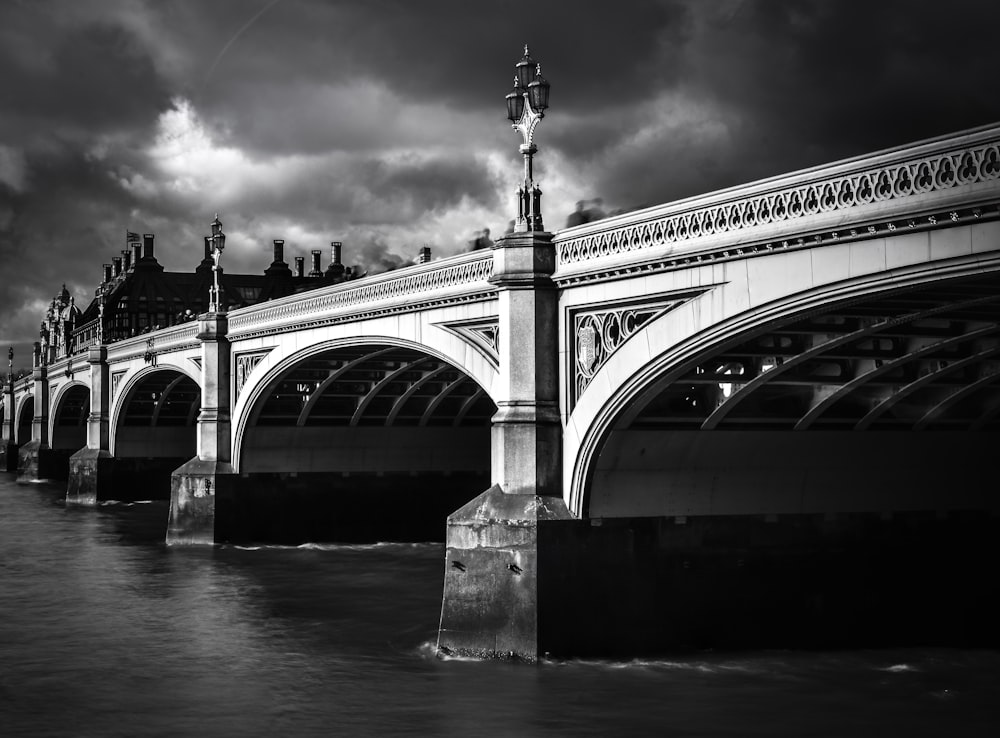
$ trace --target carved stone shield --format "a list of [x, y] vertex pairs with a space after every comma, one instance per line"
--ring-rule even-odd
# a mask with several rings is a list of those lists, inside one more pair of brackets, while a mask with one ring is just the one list
[[597, 359], [596, 350], [596, 332], [593, 326], [588, 324], [580, 327], [578, 331], [578, 361], [582, 369], [588, 373], [593, 369]]

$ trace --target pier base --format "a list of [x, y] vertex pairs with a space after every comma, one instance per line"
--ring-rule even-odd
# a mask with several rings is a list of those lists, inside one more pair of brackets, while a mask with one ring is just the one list
[[528, 503], [523, 510], [498, 509], [502, 500], [490, 492], [461, 509], [450, 519], [439, 647], [442, 652], [484, 657], [514, 656], [530, 661], [541, 656], [625, 658], [710, 649], [734, 650], [749, 648], [1000, 647], [995, 624], [1000, 617], [1000, 586], [993, 575], [1000, 563], [1000, 518], [987, 511], [921, 512], [837, 515], [723, 516], [582, 519], [542, 518]]
[[18, 467], [18, 452], [19, 448], [17, 444], [13, 443], [4, 443], [0, 445], [0, 471], [12, 472], [16, 472]]
[[211, 545], [216, 543], [216, 516], [217, 500], [224, 504], [233, 497], [236, 477], [231, 466], [228, 462], [206, 461], [195, 458], [182, 465], [172, 473], [169, 519], [166, 540], [167, 545]]
[[109, 493], [113, 487], [113, 471], [114, 459], [107, 450], [83, 448], [71, 456], [69, 462], [69, 474], [66, 501], [67, 505], [96, 506], [100, 500], [109, 498]]
[[41, 442], [32, 440], [26, 443], [18, 449], [17, 483], [31, 483], [58, 478], [65, 475], [60, 475], [59, 462], [65, 457], [54, 453], [51, 449], [42, 445]]
[[513, 658], [532, 662], [542, 655], [545, 640], [547, 579], [553, 568], [548, 558], [549, 538], [560, 523], [570, 520], [571, 516], [562, 499], [532, 495], [507, 495], [497, 484], [448, 517], [444, 591], [437, 649], [443, 653], [488, 658]]

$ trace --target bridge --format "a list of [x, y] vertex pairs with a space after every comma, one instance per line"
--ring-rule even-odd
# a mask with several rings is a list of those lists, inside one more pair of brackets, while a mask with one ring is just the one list
[[7, 464], [17, 463], [20, 481], [67, 478], [67, 504], [92, 505], [106, 499], [170, 497], [168, 544], [271, 541], [425, 539], [446, 532], [447, 550], [439, 646], [445, 651], [532, 659], [551, 653], [735, 643], [744, 620], [769, 644], [795, 625], [806, 643], [833, 644], [903, 632], [921, 606], [951, 627], [983, 633], [996, 614], [996, 584], [972, 584], [996, 563], [997, 503], [994, 459], [1000, 414], [1000, 128], [994, 125], [551, 232], [529, 230], [504, 236], [491, 251], [477, 251], [283, 298], [104, 345], [41, 367], [4, 389], [3, 428]]

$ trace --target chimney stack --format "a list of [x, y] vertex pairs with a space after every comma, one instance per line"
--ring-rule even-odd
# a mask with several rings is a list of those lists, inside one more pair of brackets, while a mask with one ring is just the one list
[[131, 243], [132, 253], [132, 265], [134, 266], [138, 263], [141, 256], [141, 243], [137, 241]]
[[425, 246], [420, 249], [415, 263], [420, 264], [427, 263], [431, 261], [431, 249], [429, 246]]
[[273, 263], [284, 263], [283, 255], [284, 239], [273, 239]]
[[336, 282], [343, 281], [345, 274], [345, 268], [341, 261], [342, 253], [342, 242], [334, 240], [331, 244], [331, 262], [326, 271], [326, 277], [330, 280]]
[[119, 276], [122, 271], [122, 259], [119, 255], [119, 257], [113, 257], [112, 261], [113, 263], [114, 276]]
[[104, 273], [103, 283], [107, 283], [111, 281], [113, 277], [112, 270], [113, 268], [111, 264], [105, 263], [103, 266], [103, 275]]
[[130, 270], [132, 265], [131, 260], [132, 252], [128, 249], [124, 249], [126, 250], [122, 250], [123, 269], [126, 273]]
[[323, 276], [320, 265], [321, 257], [321, 250], [311, 250], [312, 260], [312, 268], [308, 276], [311, 277], [319, 277]]
[[142, 259], [154, 259], [154, 234], [143, 234]]
[[295, 265], [295, 269], [294, 276], [299, 277], [304, 277], [304, 257], [296, 256], [294, 259]]

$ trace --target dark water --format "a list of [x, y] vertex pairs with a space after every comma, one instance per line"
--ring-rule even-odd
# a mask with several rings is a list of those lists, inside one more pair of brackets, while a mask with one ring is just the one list
[[989, 651], [917, 650], [826, 653], [774, 652], [692, 655], [661, 661], [548, 663], [538, 666], [439, 660], [432, 654], [441, 592], [443, 547], [437, 544], [337, 547], [188, 549], [163, 546], [167, 504], [108, 504], [96, 510], [65, 508], [56, 486], [17, 486], [10, 475], [0, 474], [0, 736], [530, 736], [534, 735], [793, 736], [1000, 736], [1000, 654]]

